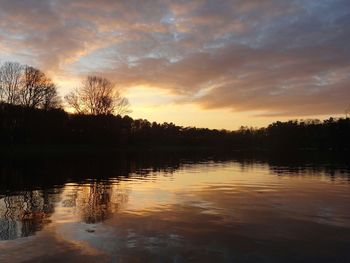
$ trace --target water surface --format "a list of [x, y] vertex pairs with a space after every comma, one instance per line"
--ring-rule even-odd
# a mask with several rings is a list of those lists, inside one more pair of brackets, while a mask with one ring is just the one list
[[317, 162], [313, 160], [294, 163], [251, 158], [218, 157], [212, 156], [199, 157], [179, 156], [111, 158], [101, 160], [80, 158], [62, 162], [52, 161], [39, 164], [34, 161], [7, 162], [1, 166], [0, 209], [0, 262], [350, 262], [350, 174], [349, 166], [330, 161]]

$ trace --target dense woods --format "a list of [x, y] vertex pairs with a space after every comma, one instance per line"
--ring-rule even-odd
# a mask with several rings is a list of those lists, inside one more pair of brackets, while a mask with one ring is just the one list
[[350, 118], [335, 119], [331, 118], [322, 122], [318, 120], [276, 122], [265, 128], [254, 128], [242, 127], [237, 131], [232, 131], [178, 126], [172, 123], [165, 123], [161, 124], [140, 119], [135, 120], [125, 115], [130, 112], [130, 106], [128, 100], [120, 95], [114, 84], [105, 78], [94, 76], [88, 76], [77, 89], [65, 96], [64, 101], [69, 108], [73, 110], [74, 114], [67, 113], [63, 108], [63, 102], [58, 94], [56, 85], [43, 72], [33, 67], [12, 62], [6, 62], [0, 68], [0, 145], [4, 147], [21, 146], [37, 147], [50, 145], [67, 147], [78, 146], [99, 146], [115, 148], [120, 147], [202, 147], [221, 148], [242, 150], [293, 149], [344, 150], [350, 149]]
[[61, 109], [39, 109], [10, 104], [2, 102], [0, 106], [0, 143], [2, 147], [22, 146], [59, 145], [64, 147], [79, 146], [98, 146], [119, 148], [132, 147], [162, 147], [166, 146], [193, 147], [210, 147], [243, 150], [241, 149], [278, 149], [282, 150], [297, 149], [342, 150], [350, 150], [350, 118], [333, 119], [333, 118], [323, 121], [316, 120], [276, 122], [265, 128], [253, 128], [243, 127], [236, 131], [232, 131], [178, 126], [172, 123], [165, 123], [161, 124], [140, 119], [135, 120], [127, 116], [107, 114], [96, 115], [80, 114], [70, 114]]

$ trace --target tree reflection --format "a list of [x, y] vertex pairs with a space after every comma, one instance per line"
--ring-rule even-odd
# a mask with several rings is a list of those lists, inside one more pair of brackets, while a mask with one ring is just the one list
[[32, 191], [28, 191], [22, 192], [16, 195], [8, 196], [3, 196], [0, 200], [0, 240], [6, 240], [29, 236], [34, 234], [36, 231], [40, 230], [49, 222], [49, 218], [54, 211], [54, 207], [59, 197], [59, 191], [39, 190]]
[[[150, 178], [155, 173], [161, 172], [163, 176], [171, 176], [175, 171], [183, 169], [186, 165], [199, 164], [212, 165], [216, 163], [235, 162], [240, 164], [242, 169], [247, 169], [256, 165], [268, 165], [271, 173], [281, 176], [325, 175], [332, 180], [336, 177], [346, 177], [350, 183], [349, 175], [350, 165], [347, 156], [341, 155], [303, 154], [299, 153], [286, 155], [262, 152], [263, 153], [238, 152], [233, 153], [187, 152], [149, 152], [124, 153], [107, 155], [103, 158], [94, 156], [83, 155], [78, 158], [42, 158], [39, 166], [30, 158], [16, 159], [0, 158], [0, 240], [12, 239], [29, 236], [42, 229], [48, 222], [59, 199], [63, 199], [60, 205], [70, 208], [80, 219], [88, 224], [93, 224], [104, 221], [117, 214], [127, 204], [130, 189], [124, 187], [121, 181], [136, 179], [140, 182]], [[60, 196], [64, 186], [64, 194]]]
[[63, 201], [64, 207], [73, 207], [81, 219], [83, 221], [88, 224], [94, 224], [105, 220], [109, 218], [118, 211], [127, 203], [128, 199], [128, 189], [122, 189], [119, 184], [115, 184], [110, 182], [101, 181], [99, 182], [97, 181], [86, 184], [83, 184], [76, 187], [75, 188], [72, 194], [71, 194]]

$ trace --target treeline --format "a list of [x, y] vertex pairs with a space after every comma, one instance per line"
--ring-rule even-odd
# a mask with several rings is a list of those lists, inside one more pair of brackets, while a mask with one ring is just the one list
[[34, 147], [51, 145], [64, 147], [81, 146], [98, 146], [115, 148], [140, 147], [200, 147], [223, 148], [233, 150], [267, 150], [271, 149], [286, 150], [308, 149], [321, 150], [350, 150], [350, 118], [337, 119], [333, 118], [323, 121], [316, 120], [300, 121], [276, 122], [264, 128], [259, 129], [244, 127], [236, 131], [221, 130], [178, 126], [172, 123], [165, 123], [161, 124], [139, 119], [135, 120], [127, 116], [104, 114], [95, 115], [89, 114], [70, 114], [60, 108], [42, 109], [32, 108], [19, 105], [14, 105], [3, 102], [0, 105], [0, 145], [4, 148], [16, 146]]
[[[33, 67], [12, 62], [5, 62], [0, 68], [0, 145], [8, 147], [17, 146], [30, 146], [57, 145], [70, 146], [83, 145], [87, 146], [130, 147], [165, 147], [169, 146], [192, 147], [204, 147], [253, 150], [260, 149], [299, 149], [346, 150], [350, 149], [350, 119], [337, 119], [331, 118], [322, 122], [318, 120], [278, 122], [273, 123], [266, 128], [254, 128], [242, 127], [237, 131], [232, 131], [178, 126], [172, 123], [151, 123], [146, 120], [134, 120], [127, 116], [121, 116], [130, 112], [130, 106], [128, 100], [120, 95], [114, 83], [104, 78], [96, 76], [87, 76], [80, 86], [62, 99], [58, 94], [56, 84], [41, 71]], [[63, 109], [63, 102], [76, 113], [70, 114]]]

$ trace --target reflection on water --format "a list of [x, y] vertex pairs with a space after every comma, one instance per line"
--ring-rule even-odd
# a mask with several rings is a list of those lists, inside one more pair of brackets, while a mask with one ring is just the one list
[[35, 190], [22, 192], [12, 195], [6, 195], [0, 199], [0, 239], [2, 240], [13, 239], [33, 235], [36, 231], [41, 230], [46, 223], [50, 222], [49, 217], [53, 213], [55, 204], [59, 196], [59, 190], [55, 189], [51, 190], [46, 189], [41, 191]]
[[0, 262], [189, 262], [343, 262], [350, 262], [350, 171], [348, 163], [337, 158], [311, 157], [285, 158], [208, 154], [153, 154], [146, 154], [101, 158], [59, 159], [45, 160], [39, 166], [26, 159], [7, 160], [0, 164]]
[[88, 224], [94, 224], [103, 221], [119, 211], [118, 210], [122, 208], [124, 203], [126, 203], [128, 199], [127, 191], [119, 189], [109, 181], [103, 181], [101, 182], [95, 182], [72, 185], [73, 184], [67, 184], [65, 188], [66, 192], [64, 196], [64, 200], [62, 202], [62, 206], [66, 208], [73, 208], [74, 213], [79, 215], [80, 220]]

